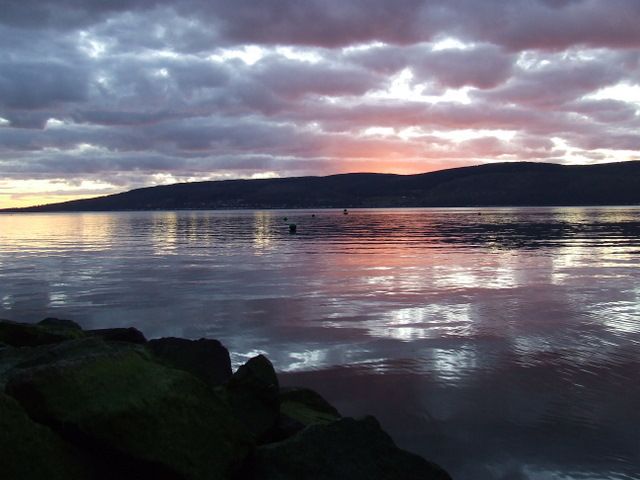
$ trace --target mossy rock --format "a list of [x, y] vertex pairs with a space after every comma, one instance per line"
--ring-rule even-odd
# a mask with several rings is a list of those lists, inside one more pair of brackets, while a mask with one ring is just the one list
[[[4, 389], [4, 385], [9, 378], [21, 370], [63, 361], [67, 362], [76, 361], [82, 361], [88, 358], [107, 355], [123, 351], [124, 347], [118, 344], [108, 344], [100, 339], [88, 338], [79, 338], [54, 343], [28, 347], [16, 347], [6, 346], [0, 349], [0, 389]], [[144, 354], [144, 349], [139, 351]]]
[[338, 419], [341, 417], [337, 409], [327, 402], [323, 397], [313, 390], [305, 388], [289, 388], [280, 392], [280, 409], [281, 415], [285, 415], [295, 420], [305, 426], [317, 424], [329, 423]]
[[168, 366], [189, 372], [196, 376], [211, 386], [219, 386], [229, 381], [232, 375], [230, 356], [228, 351], [218, 340], [208, 339], [191, 340], [171, 337], [155, 339], [149, 341], [147, 347], [160, 361]]
[[3, 391], [5, 385], [15, 368], [31, 354], [32, 349], [28, 348], [16, 348], [8, 346], [4, 346], [3, 348], [0, 348], [0, 391]]
[[235, 414], [251, 432], [258, 443], [268, 441], [272, 435], [279, 417], [279, 383], [273, 365], [263, 354], [252, 358], [239, 368], [229, 381], [227, 387], [228, 397]]
[[28, 348], [27, 347], [17, 348], [7, 354], [9, 357], [13, 356], [13, 366], [8, 376], [16, 375], [22, 370], [53, 365], [61, 366], [65, 364], [80, 364], [96, 358], [101, 358], [118, 355], [124, 352], [134, 352], [150, 360], [150, 355], [144, 347], [139, 345], [117, 342], [107, 342], [98, 337], [85, 337], [52, 344]]
[[49, 429], [32, 421], [26, 413], [14, 399], [0, 392], [0, 452], [2, 460], [0, 466], [0, 477], [5, 479], [36, 480], [66, 480], [87, 479], [91, 478], [90, 473], [86, 467], [83, 459], [67, 444]]
[[168, 368], [151, 361], [137, 350], [126, 350], [92, 357], [68, 359], [24, 370], [13, 376], [6, 386], [7, 393], [15, 397], [35, 420], [50, 425], [56, 432], [69, 441], [112, 458], [115, 463], [130, 466], [132, 471], [148, 472], [157, 478], [206, 479], [228, 478], [243, 460], [251, 447], [250, 435], [233, 416], [229, 406], [214, 393], [207, 385], [188, 373]]
[[143, 333], [134, 327], [116, 328], [97, 329], [87, 330], [86, 334], [90, 336], [99, 337], [107, 341], [116, 342], [121, 342], [137, 344], [145, 344], [147, 341]]
[[14, 322], [7, 320], [0, 320], [0, 342], [15, 347], [29, 347], [57, 343], [67, 340], [77, 338], [84, 336], [84, 332], [78, 327], [73, 327], [69, 324], [65, 325], [48, 323], [30, 324]]
[[45, 327], [51, 330], [59, 330], [63, 331], [76, 330], [74, 331], [82, 330], [81, 326], [77, 323], [71, 320], [65, 319], [61, 319], [53, 317], [47, 317], [36, 324], [42, 327]]
[[438, 466], [425, 460], [421, 457], [397, 448], [389, 436], [383, 431], [375, 418], [366, 417], [360, 420], [345, 418], [326, 424], [309, 426], [294, 436], [281, 442], [262, 446], [257, 449], [253, 469], [248, 475], [260, 480], [291, 480], [296, 479], [333, 480], [343, 479], [356, 480], [450, 480], [449, 475]]

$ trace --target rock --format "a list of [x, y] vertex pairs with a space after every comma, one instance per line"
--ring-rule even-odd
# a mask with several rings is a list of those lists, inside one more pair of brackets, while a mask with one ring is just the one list
[[256, 452], [252, 471], [247, 473], [256, 479], [267, 480], [283, 480], [307, 478], [318, 480], [336, 480], [340, 479], [361, 480], [450, 480], [450, 476], [438, 466], [418, 456], [397, 448], [389, 436], [383, 431], [375, 418], [367, 417], [361, 419], [343, 418], [328, 424], [309, 426], [294, 436], [281, 442], [259, 447]]
[[109, 341], [125, 342], [139, 344], [145, 344], [147, 341], [142, 332], [135, 328], [131, 327], [127, 328], [117, 328], [99, 329], [87, 330], [86, 333], [92, 336], [97, 336]]
[[255, 391], [264, 397], [277, 401], [279, 390], [279, 382], [272, 363], [263, 355], [259, 355], [248, 360], [244, 365], [240, 366], [230, 381], [230, 387], [244, 387]]
[[43, 345], [61, 342], [69, 339], [78, 338], [84, 335], [83, 331], [75, 328], [63, 327], [61, 325], [41, 324], [29, 324], [14, 322], [6, 320], [0, 320], [0, 342], [15, 347], [34, 346]]
[[78, 339], [69, 340], [55, 344], [46, 345], [30, 348], [24, 348], [14, 349], [13, 357], [19, 357], [12, 370], [16, 371], [55, 364], [59, 366], [65, 364], [77, 364], [99, 358], [117, 355], [124, 352], [135, 352], [142, 356], [150, 357], [148, 353], [141, 345], [118, 342], [108, 342], [99, 337], [87, 337]]
[[30, 353], [32, 349], [22, 348], [17, 348], [6, 346], [0, 349], [0, 391], [4, 391], [4, 387], [14, 368], [26, 359]]
[[208, 339], [190, 340], [172, 337], [150, 340], [147, 346], [152, 353], [165, 364], [171, 367], [190, 372], [211, 386], [217, 386], [228, 382], [232, 374], [229, 352], [218, 340]]
[[81, 326], [75, 322], [71, 320], [61, 319], [50, 317], [48, 317], [38, 322], [38, 325], [47, 327], [51, 329], [74, 330], [82, 330]]
[[87, 479], [91, 478], [83, 460], [71, 447], [65, 443], [49, 429], [32, 421], [16, 401], [7, 395], [0, 393], [0, 449], [2, 461], [0, 465], [0, 476], [7, 479], [34, 480], [64, 480]]
[[[135, 348], [105, 344], [110, 350], [94, 356], [81, 356], [79, 344], [75, 346], [77, 355], [64, 356], [58, 352], [59, 360], [19, 371], [7, 383], [6, 392], [17, 400], [33, 419], [49, 426], [64, 439], [101, 456], [105, 464], [116, 464], [130, 478], [158, 478], [194, 480], [229, 478], [251, 449], [251, 436], [233, 416], [230, 407], [205, 384], [190, 374], [155, 363]], [[98, 344], [100, 339], [90, 339]]]
[[304, 388], [289, 388], [280, 392], [280, 413], [296, 420], [305, 426], [321, 423], [329, 423], [340, 418], [339, 412], [321, 396], [316, 392], [310, 389]]
[[42, 345], [34, 347], [22, 347], [18, 348], [10, 347], [4, 350], [0, 350], [0, 387], [4, 388], [5, 383], [13, 376], [19, 375], [22, 370], [45, 366], [55, 363], [60, 364], [66, 363], [73, 364], [81, 363], [99, 357], [114, 355], [126, 351], [134, 351], [143, 356], [149, 356], [148, 352], [140, 345], [117, 342], [106, 342], [98, 337], [86, 337], [53, 344]]
[[258, 443], [267, 441], [274, 431], [279, 415], [279, 383], [273, 365], [263, 354], [252, 358], [239, 368], [228, 383], [227, 390], [234, 413], [252, 433]]
[[276, 442], [284, 440], [292, 436], [302, 430], [307, 426], [301, 422], [281, 412], [278, 418], [275, 426], [268, 439], [268, 443]]
[[281, 390], [279, 395], [280, 405], [280, 416], [277, 423], [276, 428], [272, 436], [271, 441], [280, 441], [288, 438], [306, 427], [310, 425], [329, 423], [342, 417], [337, 410], [315, 391], [306, 388], [290, 387]]

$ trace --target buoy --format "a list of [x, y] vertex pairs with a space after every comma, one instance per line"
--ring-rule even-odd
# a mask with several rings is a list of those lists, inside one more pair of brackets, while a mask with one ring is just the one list
[[295, 224], [289, 224], [289, 232], [292, 234], [296, 233], [297, 227], [297, 225]]
[[288, 219], [288, 217], [284, 217], [284, 218], [285, 223]]
[[315, 218], [315, 214], [312, 214], [312, 218]]
[[346, 215], [348, 214], [348, 212], [346, 208], [343, 210], [343, 214]]

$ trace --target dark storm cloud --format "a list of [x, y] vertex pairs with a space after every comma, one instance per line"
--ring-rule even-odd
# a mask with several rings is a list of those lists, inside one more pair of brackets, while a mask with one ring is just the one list
[[[520, 0], [506, 1], [438, 0], [307, 0], [238, 1], [99, 0], [3, 1], [0, 22], [0, 178], [94, 180], [125, 186], [156, 182], [154, 175], [184, 179], [259, 175], [320, 174], [355, 170], [416, 171], [495, 160], [563, 161], [566, 153], [588, 160], [616, 160], [611, 152], [639, 149], [640, 86], [635, 98], [632, 89], [640, 83], [640, 3], [634, 0]], [[628, 87], [608, 97], [602, 89], [621, 85]]]

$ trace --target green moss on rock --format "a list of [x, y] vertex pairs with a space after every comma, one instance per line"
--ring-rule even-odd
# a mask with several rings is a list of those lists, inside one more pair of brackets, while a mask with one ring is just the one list
[[116, 342], [121, 342], [137, 344], [145, 344], [147, 341], [143, 333], [134, 327], [128, 327], [126, 328], [116, 328], [98, 329], [88, 330], [84, 333], [91, 336], [99, 337], [107, 341]]
[[327, 424], [310, 426], [288, 439], [281, 442], [259, 447], [256, 452], [254, 469], [251, 473], [255, 479], [268, 480], [284, 480], [303, 479], [326, 480], [346, 479], [353, 480], [450, 480], [449, 475], [439, 467], [418, 456], [397, 448], [389, 436], [383, 431], [375, 418], [366, 417], [361, 419], [344, 418]]
[[299, 422], [305, 426], [316, 424], [328, 423], [341, 418], [338, 410], [330, 404], [320, 395], [315, 391], [305, 388], [290, 388], [280, 392], [280, 411], [282, 415], [285, 415]]
[[38, 324], [29, 324], [14, 322], [6, 320], [0, 320], [0, 342], [15, 347], [29, 347], [56, 343], [84, 336], [84, 332], [78, 327], [73, 327], [71, 323], [63, 325], [59, 323], [46, 322], [54, 319], [44, 319], [46, 320]]
[[0, 477], [5, 479], [36, 480], [64, 480], [89, 479], [90, 475], [83, 462], [73, 449], [49, 429], [32, 421], [26, 413], [14, 399], [0, 392], [0, 452], [2, 460], [0, 466]]
[[228, 478], [247, 454], [251, 446], [250, 437], [242, 425], [233, 418], [229, 406], [202, 382], [188, 373], [168, 368], [153, 362], [134, 349], [83, 358], [79, 361], [62, 359], [49, 365], [23, 370], [7, 383], [7, 392], [18, 400], [33, 418], [50, 425], [63, 436], [76, 442], [93, 444], [95, 450], [110, 451], [133, 462], [145, 463], [166, 473], [167, 478], [203, 479]]

